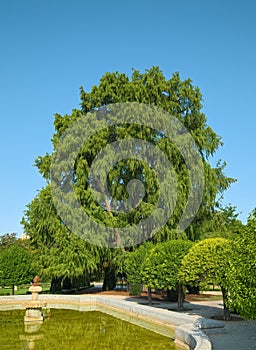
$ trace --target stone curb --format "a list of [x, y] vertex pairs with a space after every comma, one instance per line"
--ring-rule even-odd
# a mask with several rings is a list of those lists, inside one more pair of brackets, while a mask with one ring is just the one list
[[190, 349], [197, 350], [210, 350], [212, 349], [212, 345], [209, 339], [206, 334], [199, 330], [195, 330], [194, 325], [188, 324], [189, 325], [185, 325], [177, 327], [175, 331], [175, 339], [178, 339], [181, 344], [183, 343], [188, 345]]

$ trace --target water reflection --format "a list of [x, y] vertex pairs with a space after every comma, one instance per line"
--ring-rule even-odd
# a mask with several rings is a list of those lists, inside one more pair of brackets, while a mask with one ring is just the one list
[[82, 312], [70, 310], [59, 310], [51, 309], [51, 315], [43, 323], [35, 325], [31, 324], [30, 329], [24, 328], [23, 318], [25, 310], [5, 311], [0, 312], [0, 348], [6, 350], [23, 349], [46, 350], [60, 350], [58, 349], [67, 350], [73, 349], [80, 350], [88, 349], [92, 350], [105, 349], [117, 350], [124, 349], [133, 349], [140, 348], [140, 350], [166, 350], [180, 349], [171, 339], [106, 314], [94, 311], [90, 312]]

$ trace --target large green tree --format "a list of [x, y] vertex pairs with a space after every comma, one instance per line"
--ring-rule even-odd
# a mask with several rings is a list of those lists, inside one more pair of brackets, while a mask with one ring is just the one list
[[[152, 144], [164, 153], [174, 168], [177, 180], [177, 199], [175, 203], [173, 212], [163, 228], [155, 234], [155, 240], [162, 241], [179, 236], [174, 232], [187, 204], [190, 188], [189, 170], [180, 151], [164, 132], [145, 125], [130, 122], [106, 126], [94, 134], [81, 148], [76, 156], [76, 160], [73, 169], [66, 172], [61, 169], [62, 185], [67, 197], [70, 191], [74, 191], [79, 203], [83, 209], [94, 221], [109, 227], [115, 227], [114, 236], [110, 237], [112, 246], [132, 246], [136, 244], [132, 236], [122, 242], [117, 228], [128, 227], [135, 223], [139, 225], [141, 221], [150, 215], [157, 202], [159, 193], [159, 183], [157, 177], [150, 164], [147, 164], [137, 157], [119, 160], [110, 170], [107, 177], [107, 182], [109, 193], [100, 204], [95, 200], [92, 192], [91, 185], [98, 186], [97, 181], [90, 178], [90, 170], [94, 160], [100, 151], [109, 144], [123, 139], [136, 138]], [[207, 123], [206, 117], [202, 111], [202, 95], [199, 88], [193, 85], [190, 79], [182, 80], [177, 72], [170, 79], [166, 79], [159, 67], [153, 67], [143, 73], [134, 69], [131, 78], [122, 73], [106, 73], [100, 80], [98, 86], [93, 86], [91, 91], [87, 92], [81, 87], [81, 109], [74, 109], [70, 115], [64, 115], [56, 114], [54, 123], [55, 131], [52, 139], [54, 150], [53, 155], [48, 154], [37, 158], [36, 165], [48, 183], [51, 178], [51, 169], [52, 161], [62, 137], [68, 129], [75, 122], [85, 118], [90, 126], [91, 119], [89, 114], [93, 111], [103, 114], [107, 120], [108, 106], [116, 103], [135, 102], [151, 106], [155, 106], [177, 119], [191, 134], [201, 155], [204, 169], [205, 185], [201, 206], [193, 222], [181, 235], [195, 241], [201, 237], [198, 228], [203, 222], [211, 217], [224, 192], [234, 180], [225, 176], [224, 171], [225, 163], [219, 162], [215, 167], [211, 166], [209, 159], [218, 149], [222, 144], [221, 139]], [[42, 245], [57, 236], [70, 237], [72, 229], [65, 228], [65, 220], [59, 218], [57, 213], [52, 207], [51, 194], [49, 190], [43, 189], [39, 195], [29, 206], [23, 221], [26, 233], [30, 235], [33, 242], [40, 241]], [[113, 209], [114, 198], [120, 207], [122, 199], [127, 199], [129, 195], [127, 188], [133, 178], [143, 183], [145, 192], [136, 208], [127, 212], [119, 212]], [[50, 228], [44, 223], [49, 221], [47, 215], [50, 206], [51, 218]], [[47, 205], [39, 198], [47, 191]], [[76, 223], [80, 220], [68, 213], [69, 220]], [[63, 238], [59, 240], [59, 250], [64, 244], [69, 241]], [[83, 232], [86, 238], [90, 240], [90, 232]], [[57, 221], [57, 234], [54, 230], [54, 221]], [[59, 254], [58, 250], [53, 250], [50, 255]], [[147, 231], [147, 227], [142, 227], [142, 231]], [[52, 263], [56, 264], [54, 259], [49, 259]], [[62, 159], [61, 167], [66, 162]], [[158, 119], [157, 114], [151, 117]], [[196, 184], [191, 185], [197, 190]], [[66, 254], [67, 260], [70, 255]]]
[[[159, 67], [153, 67], [144, 73], [134, 70], [131, 79], [121, 73], [107, 73], [102, 77], [98, 86], [93, 86], [90, 92], [85, 92], [81, 87], [81, 110], [74, 109], [71, 115], [55, 115], [53, 143], [55, 149], [61, 137], [72, 124], [87, 113], [113, 103], [128, 102], [136, 102], [159, 107], [179, 120], [189, 131], [195, 141], [204, 162], [205, 180], [205, 189], [202, 204], [194, 222], [194, 226], [210, 217], [224, 192], [234, 180], [224, 175], [225, 163], [218, 163], [215, 168], [210, 165], [208, 158], [215, 153], [221, 144], [221, 139], [207, 124], [206, 118], [202, 111], [202, 96], [198, 87], [194, 87], [190, 79], [182, 81], [178, 73], [174, 74], [171, 79], [166, 79]], [[89, 171], [95, 157], [101, 149], [111, 142], [130, 137], [135, 137], [152, 143], [164, 151], [172, 164], [178, 177], [178, 185], [179, 191], [174, 213], [161, 233], [164, 240], [169, 231], [176, 227], [187, 201], [188, 189], [188, 173], [182, 156], [175, 146], [158, 130], [153, 130], [149, 127], [122, 123], [117, 125], [104, 129], [92, 136], [88, 143], [83, 146], [77, 157], [73, 177], [77, 197], [86, 210], [96, 221], [103, 222], [109, 225], [122, 227], [138, 221], [149, 212], [155, 204], [157, 193], [157, 185], [155, 175], [144, 163], [136, 159], [122, 160], [116, 165], [108, 176], [108, 183], [113, 197], [119, 198], [127, 198], [127, 185], [131, 179], [138, 179], [144, 183], [146, 191], [138, 215], [138, 209], [125, 215], [117, 214], [111, 209], [111, 199], [106, 197], [103, 208], [96, 203], [91, 192], [89, 177]], [[36, 164], [43, 175], [48, 181], [50, 177], [51, 154], [43, 157], [38, 157]], [[191, 224], [186, 233], [190, 239], [198, 239], [199, 232]], [[118, 234], [114, 239], [118, 241]]]

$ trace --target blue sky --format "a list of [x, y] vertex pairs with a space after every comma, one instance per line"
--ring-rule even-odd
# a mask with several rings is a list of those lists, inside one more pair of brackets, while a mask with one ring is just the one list
[[0, 106], [1, 110], [0, 147], [1, 166], [0, 179], [0, 234], [11, 232], [23, 233], [20, 221], [26, 206], [45, 183], [33, 165], [36, 157], [52, 150], [50, 139], [53, 133], [53, 113], [64, 114], [79, 106], [79, 87], [83, 86], [86, 91], [99, 82], [100, 77], [106, 72], [119, 71], [130, 75], [133, 67], [142, 71], [154, 65], [160, 67], [168, 79], [178, 70], [183, 80], [189, 77], [202, 91], [204, 108], [209, 124], [222, 138], [225, 144], [215, 157], [227, 161], [226, 175], [239, 179], [226, 193], [224, 202], [237, 206], [241, 219], [245, 222], [249, 212], [256, 206], [255, 174], [256, 124], [255, 102], [256, 60], [256, 2], [252, 0], [165, 0], [159, 1], [147, 0], [113, 1], [57, 0], [3, 0], [0, 5], [0, 40], [1, 44], [0, 67]]

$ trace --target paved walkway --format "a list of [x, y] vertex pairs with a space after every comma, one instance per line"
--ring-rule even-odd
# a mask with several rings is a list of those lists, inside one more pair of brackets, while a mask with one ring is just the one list
[[[218, 329], [214, 330], [211, 335], [208, 332], [208, 336], [210, 339], [214, 350], [256, 350], [256, 321], [249, 320], [249, 321], [238, 320], [234, 321], [219, 321], [225, 324], [224, 330]], [[223, 303], [219, 301], [202, 301], [196, 302], [185, 303], [186, 313], [188, 314], [199, 315], [205, 318], [210, 318], [213, 316], [223, 316]]]

